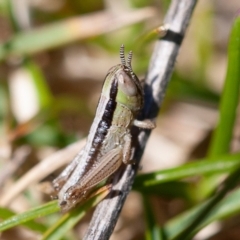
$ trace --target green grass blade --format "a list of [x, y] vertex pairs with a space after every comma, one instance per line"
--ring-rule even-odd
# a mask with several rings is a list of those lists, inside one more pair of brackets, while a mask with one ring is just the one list
[[40, 108], [44, 108], [48, 107], [49, 108], [51, 106], [53, 99], [52, 95], [48, 86], [47, 83], [46, 79], [40, 68], [32, 61], [30, 59], [26, 59], [23, 64], [23, 66], [30, 75], [31, 75], [32, 79], [39, 102], [40, 106]]
[[0, 45], [0, 60], [2, 60], [9, 55], [13, 55], [20, 56], [23, 54], [31, 54], [35, 53], [51, 48], [57, 47], [63, 45], [67, 43], [81, 38], [81, 28], [77, 29], [77, 24], [79, 20], [76, 17], [75, 19], [71, 19], [64, 21], [52, 24], [31, 30], [32, 31], [22, 32], [16, 34], [8, 41]]
[[[33, 221], [29, 221], [22, 224], [22, 225], [32, 230], [32, 231], [36, 231], [41, 233], [45, 231], [46, 231], [47, 227], [44, 224]], [[15, 213], [9, 209], [5, 208], [1, 208], [0, 206], [0, 219], [4, 220], [14, 216], [15, 215], [17, 214]]]
[[237, 169], [234, 173], [229, 176], [218, 193], [210, 199], [185, 213], [170, 221], [165, 228], [165, 231], [169, 239], [179, 240], [182, 239], [190, 239], [200, 230], [205, 226], [214, 221], [218, 220], [235, 215], [240, 212], [240, 203], [239, 199], [240, 195], [240, 190], [235, 190], [237, 191], [230, 193], [227, 197], [223, 198], [229, 190], [233, 189], [238, 183], [240, 179], [240, 169]]
[[147, 240], [161, 240], [160, 233], [161, 235], [160, 228], [157, 223], [155, 219], [155, 217], [152, 211], [150, 201], [149, 203], [149, 198], [146, 196], [142, 195], [143, 199], [144, 208], [145, 214], [146, 223], [145, 238]]
[[16, 215], [13, 216], [0, 223], [0, 232], [16, 226], [21, 225], [33, 219], [34, 219], [51, 214], [60, 210], [58, 205], [57, 202], [58, 201], [52, 201], [44, 205], [31, 209], [30, 210], [20, 214]]
[[194, 176], [199, 175], [209, 174], [209, 173], [213, 174], [226, 173], [235, 169], [239, 164], [240, 154], [238, 154], [216, 157], [210, 161], [207, 159], [198, 160], [184, 165], [179, 167], [159, 171], [152, 173], [139, 175], [137, 176], [133, 186], [134, 189], [147, 188], [147, 187], [161, 184], [165, 182], [169, 182], [175, 180], [180, 180], [180, 179]]
[[14, 32], [18, 32], [20, 29], [17, 21], [16, 20], [14, 13], [13, 4], [13, 2], [9, 0], [7, 0], [5, 4], [6, 4], [6, 8], [8, 16], [8, 18], [10, 21], [11, 26], [14, 31]]
[[200, 227], [202, 222], [210, 215], [212, 210], [218, 205], [220, 201], [224, 198], [228, 191], [232, 190], [238, 183], [240, 179], [240, 169], [238, 168], [231, 174], [228, 177], [223, 183], [220, 188], [220, 189], [208, 202], [208, 203], [199, 213], [193, 220], [189, 226], [182, 231], [176, 239], [180, 240], [183, 239], [192, 239], [195, 234], [196, 234]]
[[[240, 32], [240, 17], [237, 17], [234, 22], [233, 25], [229, 40], [228, 49], [228, 64], [224, 87], [221, 99], [220, 106], [220, 111], [219, 122], [213, 134], [213, 135], [208, 152], [208, 157], [211, 159], [216, 156], [229, 153], [230, 148], [236, 115], [239, 99], [240, 77], [240, 38], [239, 40]], [[199, 187], [199, 194], [198, 198], [202, 199], [209, 195], [218, 184], [219, 182], [219, 178], [214, 176], [209, 176], [204, 179]]]
[[239, 100], [240, 78], [240, 21], [240, 17], [237, 17], [233, 25], [229, 41], [228, 50], [228, 64], [224, 87], [221, 99], [220, 106], [220, 116], [218, 125], [213, 135], [209, 150], [208, 156], [212, 157], [213, 156], [224, 154], [228, 153], [232, 137], [233, 129], [236, 116], [236, 112]]
[[[172, 199], [173, 198], [182, 198], [188, 201], [194, 201], [192, 192], [196, 189], [192, 188], [195, 186], [192, 184], [187, 182], [181, 181], [172, 181], [170, 182], [162, 183], [160, 184], [152, 185], [145, 187], [145, 186], [137, 188], [134, 188], [134, 190], [138, 191], [145, 195], [152, 195], [159, 196]], [[173, 190], [174, 188], [174, 192]]]
[[[231, 193], [219, 203], [220, 204], [216, 206], [216, 208], [212, 210], [210, 216], [209, 214], [195, 231], [199, 231], [201, 229], [205, 226], [215, 221], [227, 218], [235, 215], [239, 213], [240, 211], [240, 189], [237, 190]], [[208, 201], [182, 214], [175, 218], [170, 221], [169, 222], [164, 229], [165, 229], [166, 234], [168, 237], [168, 239], [173, 239], [185, 228], [190, 225], [199, 214], [206, 206], [208, 203]]]
[[[97, 36], [101, 34], [107, 33], [112, 31], [134, 23], [139, 22], [151, 16], [154, 12], [150, 11], [147, 9], [138, 9], [140, 10], [127, 13], [127, 12], [123, 15], [120, 14], [113, 18], [111, 13], [105, 12], [104, 11], [85, 15], [84, 16], [68, 18], [69, 19], [53, 23], [23, 32], [18, 33], [14, 35], [11, 39], [0, 45], [0, 62], [10, 56], [16, 56], [29, 55], [46, 50], [55, 48], [75, 41]], [[143, 14], [142, 20], [137, 16]], [[91, 24], [95, 22], [99, 23], [97, 25]], [[127, 18], [130, 21], [126, 21]]]

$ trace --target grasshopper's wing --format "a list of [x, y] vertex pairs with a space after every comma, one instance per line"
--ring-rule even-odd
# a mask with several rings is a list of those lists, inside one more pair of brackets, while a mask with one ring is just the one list
[[83, 155], [83, 151], [82, 149], [79, 153], [72, 161], [60, 174], [57, 178], [53, 180], [52, 184], [55, 192], [59, 192], [60, 190], [69, 178], [72, 173], [75, 169], [76, 167], [79, 163], [81, 159], [82, 153]]
[[111, 175], [120, 167], [122, 163], [123, 153], [122, 147], [118, 147], [114, 149], [109, 151], [109, 152], [99, 159], [98, 163], [94, 166], [82, 177], [78, 183], [71, 187], [67, 190], [67, 194], [69, 197], [73, 197], [78, 195], [82, 192], [88, 190], [107, 178]]

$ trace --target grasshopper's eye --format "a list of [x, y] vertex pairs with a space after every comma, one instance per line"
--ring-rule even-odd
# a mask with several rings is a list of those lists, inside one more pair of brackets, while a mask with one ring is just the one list
[[117, 77], [118, 77], [118, 87], [128, 96], [135, 96], [137, 93], [137, 88], [134, 82], [126, 73], [122, 71], [122, 72], [119, 73]]

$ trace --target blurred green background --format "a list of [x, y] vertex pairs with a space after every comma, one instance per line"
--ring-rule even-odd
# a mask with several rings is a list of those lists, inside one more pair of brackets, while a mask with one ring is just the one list
[[[144, 79], [155, 42], [159, 36], [153, 32], [162, 22], [170, 2], [166, 0], [160, 1], [136, 0], [117, 1], [41, 0], [16, 1], [12, 0], [0, 0], [0, 130], [1, 134], [0, 147], [0, 189], [2, 197], [16, 180], [29, 171], [32, 167], [57, 150], [87, 136], [94, 115], [104, 78], [109, 68], [119, 63], [119, 47], [123, 42], [126, 52], [133, 50], [133, 69], [140, 79]], [[143, 173], [156, 171], [162, 169], [177, 166], [191, 159], [206, 157], [209, 147], [210, 136], [218, 120], [218, 108], [227, 68], [227, 48], [229, 36], [236, 13], [240, 5], [238, 0], [227, 1], [219, 0], [212, 1], [202, 0], [197, 5], [178, 57], [162, 110], [157, 121], [158, 128], [154, 131], [143, 159]], [[160, 192], [168, 196], [167, 200], [158, 197], [150, 201], [154, 209], [159, 211], [158, 221], [164, 223], [169, 219], [201, 199], [203, 195], [188, 191], [182, 184], [178, 185], [178, 191], [172, 193], [171, 186], [165, 186]], [[125, 222], [114, 234], [112, 239], [144, 239], [144, 221], [136, 221], [143, 213], [140, 194], [133, 193], [127, 202], [122, 217]], [[42, 203], [50, 198], [31, 187], [16, 201], [6, 204], [17, 213]], [[239, 152], [239, 130], [236, 123], [231, 144], [231, 152]], [[16, 233], [19, 239], [26, 239], [25, 232], [8, 231], [3, 239], [11, 239]], [[75, 235], [82, 235], [85, 224], [77, 226]], [[23, 157], [18, 157], [19, 150], [27, 146], [27, 151], [23, 152]], [[55, 221], [56, 217], [47, 219], [47, 225]], [[71, 232], [67, 239], [76, 239]], [[11, 160], [15, 168], [8, 167]], [[127, 228], [128, 222], [132, 224], [131, 230]], [[157, 190], [149, 188], [148, 192], [152, 193]], [[226, 234], [225, 239], [230, 239], [228, 230]], [[87, 217], [84, 223], [88, 222]]]

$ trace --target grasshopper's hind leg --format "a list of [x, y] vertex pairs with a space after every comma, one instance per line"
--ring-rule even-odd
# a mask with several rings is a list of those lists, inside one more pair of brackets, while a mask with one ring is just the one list
[[79, 163], [81, 159], [82, 153], [83, 155], [83, 149], [72, 161], [60, 174], [58, 177], [53, 180], [52, 185], [54, 189], [55, 193], [55, 194], [59, 192], [62, 187], [68, 179]]
[[122, 162], [122, 147], [118, 147], [110, 151], [101, 158], [99, 159], [98, 163], [81, 178], [77, 183], [72, 186], [65, 192], [64, 197], [64, 201], [67, 205], [71, 205], [73, 201], [74, 202], [74, 206], [77, 202], [81, 201], [82, 196], [90, 190], [95, 186], [101, 182], [106, 179], [111, 175], [121, 166]]

